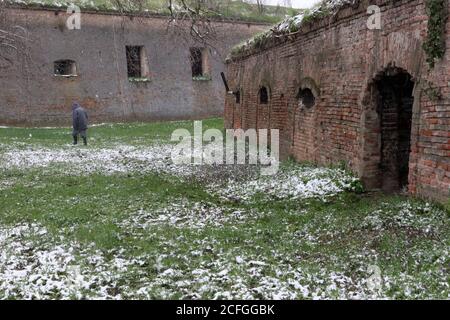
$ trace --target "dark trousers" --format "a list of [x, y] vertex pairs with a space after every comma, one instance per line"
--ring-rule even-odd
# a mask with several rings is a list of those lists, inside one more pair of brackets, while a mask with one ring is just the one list
[[87, 146], [87, 135], [86, 131], [88, 130], [76, 130], [74, 129], [72, 134], [73, 136], [74, 141], [74, 145], [76, 145], [78, 142], [78, 136], [80, 135], [82, 138], [85, 146], [86, 144]]
[[87, 138], [87, 130], [76, 130], [74, 129], [72, 134], [74, 137], [78, 137], [80, 135], [83, 139]]

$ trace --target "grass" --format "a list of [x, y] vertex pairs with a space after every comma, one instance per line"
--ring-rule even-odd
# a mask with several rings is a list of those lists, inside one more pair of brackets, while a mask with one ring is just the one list
[[[1, 252], [10, 257], [7, 264], [0, 259], [0, 298], [161, 298], [165, 299], [230, 298], [306, 299], [317, 298], [386, 298], [401, 299], [432, 298], [449, 299], [448, 250], [450, 244], [449, 215], [442, 206], [396, 195], [370, 194], [342, 191], [326, 196], [272, 198], [268, 193], [257, 193], [247, 200], [224, 198], [221, 188], [214, 192], [206, 180], [196, 174], [189, 177], [162, 172], [145, 171], [74, 173], [63, 163], [53, 164], [48, 167], [15, 167], [6, 165], [0, 156], [0, 232]], [[168, 123], [101, 125], [89, 130], [91, 146], [78, 148], [89, 153], [108, 146], [131, 145], [146, 149], [167, 142], [172, 130], [182, 127], [192, 129], [192, 122], [172, 122]], [[57, 150], [70, 142], [70, 130], [66, 128], [44, 129], [0, 128], [0, 150], [20, 150], [28, 148]], [[383, 284], [376, 291], [368, 289], [369, 266], [379, 267]], [[70, 270], [75, 266], [80, 268], [84, 280], [77, 287]], [[222, 128], [222, 119], [211, 119], [203, 122], [204, 129], [215, 127]], [[315, 170], [310, 166], [287, 163], [284, 170]], [[17, 275], [25, 263], [30, 265], [31, 273], [23, 277]], [[327, 176], [326, 171], [311, 179], [317, 181]], [[229, 176], [216, 182], [228, 183]]]
[[[277, 6], [266, 5], [264, 12], [260, 13], [257, 6], [243, 1], [216, 1], [210, 8], [212, 16], [216, 16], [253, 22], [274, 23], [281, 21], [287, 15], [292, 16], [298, 13], [299, 10]], [[118, 10], [117, 6], [112, 2], [108, 0], [77, 0], [65, 1], [45, 0], [41, 1], [31, 0], [25, 0], [25, 2], [32, 5], [44, 3], [45, 4], [59, 7], [68, 3], [73, 3], [79, 6], [83, 9], [112, 10]], [[169, 14], [167, 7], [167, 1], [163, 0], [147, 0], [142, 2], [144, 9], [156, 14]], [[122, 1], [123, 5], [123, 10], [132, 12], [138, 10], [134, 4], [127, 1]]]
[[[157, 122], [150, 125], [145, 123], [103, 124], [89, 128], [89, 138], [97, 147], [106, 146], [113, 144], [150, 145], [162, 141], [166, 142], [170, 137], [173, 131], [177, 129], [187, 129], [193, 132], [194, 122], [175, 121], [173, 122]], [[71, 142], [71, 130], [67, 128], [48, 128], [44, 129], [38, 128], [28, 128], [12, 127], [14, 128], [1, 129], [0, 140], [0, 144], [4, 146], [11, 144], [17, 143], [25, 145], [34, 145], [52, 147], [60, 146]], [[223, 120], [216, 118], [202, 123], [205, 131], [212, 128], [223, 128]]]

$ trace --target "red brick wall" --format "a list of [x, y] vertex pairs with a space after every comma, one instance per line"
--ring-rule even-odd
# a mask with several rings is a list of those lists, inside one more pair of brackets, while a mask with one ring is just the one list
[[[236, 108], [234, 97], [227, 95], [225, 105], [225, 122], [227, 127], [253, 128], [256, 124], [256, 119], [269, 118], [271, 123], [263, 122], [268, 128], [282, 128], [283, 156], [292, 155], [300, 161], [312, 161], [322, 165], [343, 162], [363, 179], [368, 188], [382, 188], [381, 174], [382, 150], [380, 118], [376, 89], [377, 81], [388, 75], [387, 70], [399, 70], [412, 76], [415, 86], [413, 93], [414, 102], [411, 129], [411, 151], [409, 165], [409, 189], [410, 193], [445, 201], [449, 198], [450, 177], [450, 32], [446, 33], [447, 53], [430, 72], [422, 46], [427, 28], [427, 17], [423, 0], [407, 0], [391, 1], [379, 0], [375, 1], [362, 1], [358, 8], [342, 8], [336, 16], [303, 26], [300, 33], [293, 39], [274, 47], [228, 62], [227, 75], [231, 89], [241, 88], [243, 92], [240, 107]], [[299, 107], [298, 94], [300, 88], [304, 85], [305, 79], [311, 79], [319, 91], [315, 105], [310, 109]], [[382, 30], [369, 30], [366, 25], [368, 17], [367, 8], [369, 4], [378, 4], [382, 11]], [[262, 109], [258, 104], [258, 90], [262, 84], [270, 87], [269, 109]], [[429, 82], [441, 92], [442, 99], [433, 99], [425, 92]], [[446, 30], [450, 31], [449, 23]], [[270, 109], [270, 115], [265, 114]]]

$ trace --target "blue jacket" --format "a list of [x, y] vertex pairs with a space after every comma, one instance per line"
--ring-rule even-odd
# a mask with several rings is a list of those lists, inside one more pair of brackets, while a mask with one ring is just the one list
[[74, 130], [78, 131], [82, 131], [87, 129], [88, 125], [88, 115], [84, 108], [81, 107], [78, 103], [74, 103], [72, 106], [73, 127]]

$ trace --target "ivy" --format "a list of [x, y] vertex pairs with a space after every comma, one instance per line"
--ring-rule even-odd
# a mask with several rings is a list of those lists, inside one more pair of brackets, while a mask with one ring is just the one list
[[445, 206], [444, 206], [448, 214], [450, 215], [450, 196], [449, 198]]
[[314, 21], [314, 20], [324, 18], [332, 14], [332, 12], [329, 7], [326, 6], [327, 2], [323, 1], [321, 6], [319, 7], [315, 10], [306, 10], [303, 19], [302, 23], [308, 23]]
[[445, 53], [445, 26], [448, 15], [447, 14], [447, 0], [426, 0], [426, 8], [429, 19], [428, 20], [428, 28], [427, 37], [423, 45], [423, 48], [427, 55], [427, 63], [429, 64], [430, 68], [434, 68], [436, 60], [442, 59]]
[[270, 39], [271, 33], [269, 32], [262, 32], [264, 33], [257, 34], [254, 38], [254, 47], [257, 48], [263, 48], [265, 45]]
[[431, 101], [437, 101], [442, 99], [442, 95], [440, 89], [435, 86], [432, 82], [426, 81], [425, 81], [423, 89], [423, 91]]

